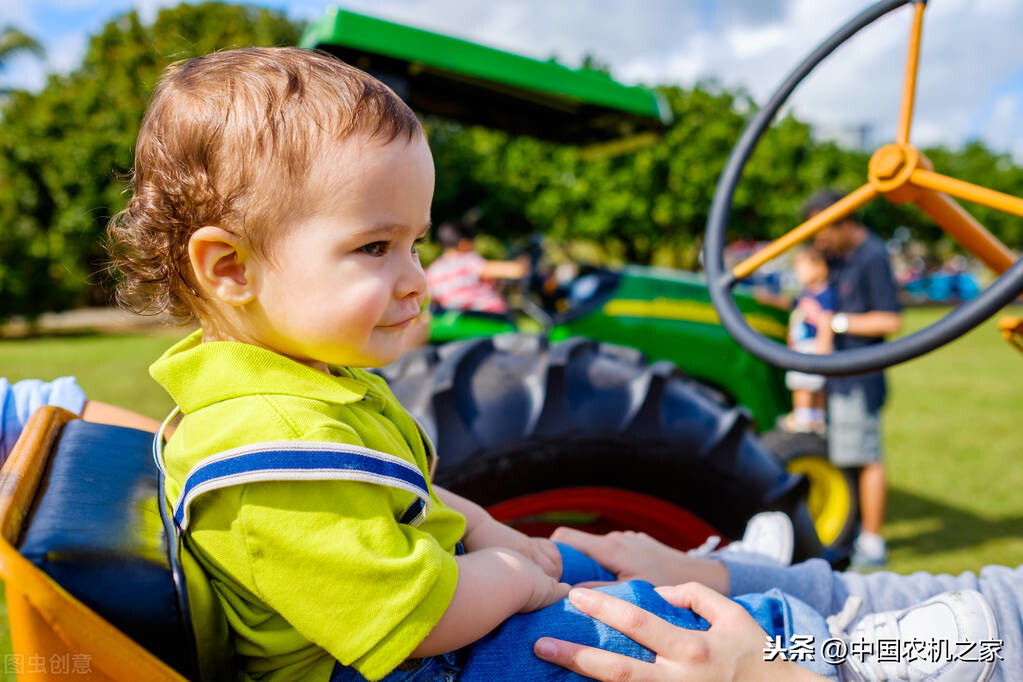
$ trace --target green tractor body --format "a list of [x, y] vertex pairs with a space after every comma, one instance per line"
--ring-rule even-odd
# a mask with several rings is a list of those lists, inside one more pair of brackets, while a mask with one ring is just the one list
[[[751, 411], [759, 430], [772, 429], [777, 416], [787, 410], [790, 403], [782, 373], [742, 350], [723, 329], [709, 300], [705, 282], [700, 274], [659, 268], [629, 266], [619, 271], [587, 267], [568, 287], [566, 310], [551, 314], [547, 333], [553, 342], [579, 336], [635, 348], [652, 360], [669, 360], [691, 377], [721, 392], [730, 401], [744, 406]], [[539, 325], [524, 314], [504, 316], [482, 313], [449, 310], [439, 312], [432, 322], [431, 341], [438, 343], [515, 331], [530, 331]], [[760, 304], [743, 293], [737, 299], [752, 326], [774, 338], [785, 339], [787, 313], [774, 307]]]

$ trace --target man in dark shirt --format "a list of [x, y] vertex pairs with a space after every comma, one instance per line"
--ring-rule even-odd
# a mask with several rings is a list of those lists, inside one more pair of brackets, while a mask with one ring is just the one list
[[[819, 327], [829, 327], [834, 334], [834, 349], [838, 351], [863, 347], [883, 342], [885, 336], [897, 332], [901, 327], [902, 321], [896, 288], [885, 246], [858, 221], [849, 217], [826, 227], [818, 233], [816, 246], [831, 257], [831, 277], [836, 299], [835, 312], [814, 311], [812, 323]], [[828, 442], [829, 458], [836, 466], [860, 468], [859, 483], [861, 519], [861, 532], [855, 541], [852, 563], [859, 566], [883, 565], [886, 559], [885, 543], [881, 535], [886, 499], [885, 473], [881, 456], [880, 413], [886, 398], [886, 384], [882, 371], [865, 374], [830, 378], [827, 383], [828, 399]], [[809, 218], [841, 199], [843, 195], [830, 191], [821, 191], [807, 203], [804, 213]]]

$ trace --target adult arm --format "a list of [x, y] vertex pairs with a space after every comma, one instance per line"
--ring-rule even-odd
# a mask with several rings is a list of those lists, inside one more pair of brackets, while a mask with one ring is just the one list
[[778, 659], [764, 661], [765, 633], [742, 607], [712, 589], [697, 583], [689, 583], [675, 587], [661, 587], [656, 590], [667, 601], [676, 607], [690, 609], [711, 623], [707, 631], [687, 630], [673, 625], [629, 603], [599, 592], [576, 588], [568, 595], [573, 604], [583, 612], [611, 626], [656, 653], [656, 661], [648, 663], [602, 650], [550, 638], [542, 638], [535, 643], [534, 650], [538, 657], [598, 680], [756, 680], [818, 681], [824, 679], [798, 665]]
[[[863, 313], [845, 313], [849, 324], [847, 334], [866, 337], [881, 337], [896, 333], [902, 329], [902, 315], [899, 311], [876, 310]], [[830, 328], [831, 322], [835, 313], [822, 310], [819, 304], [811, 299], [806, 299], [800, 305], [808, 321], [819, 329]]]
[[[859, 336], [870, 337], [879, 337], [891, 335], [901, 330], [902, 324], [902, 317], [900, 312], [876, 310], [864, 313], [846, 313], [849, 323], [849, 327], [846, 333]], [[826, 318], [825, 326], [830, 327], [831, 317], [829, 314]]]
[[840, 612], [848, 596], [855, 595], [864, 599], [863, 613], [903, 608], [940, 593], [956, 589], [974, 589], [1012, 608], [1018, 622], [1023, 604], [1023, 567], [1013, 569], [997, 566], [986, 567], [979, 577], [969, 571], [958, 576], [936, 575], [920, 572], [906, 576], [883, 571], [867, 575], [835, 572], [823, 559], [812, 559], [787, 567], [773, 567], [762, 564], [750, 564], [735, 560], [691, 557], [642, 534], [627, 532], [599, 536], [572, 529], [558, 529], [552, 537], [575, 547], [598, 561], [622, 579], [645, 579], [657, 585], [667, 585], [683, 581], [698, 581], [724, 595], [733, 596], [762, 592], [775, 588], [799, 599], [824, 615]]
[[762, 592], [776, 588], [803, 601], [824, 615], [831, 615], [841, 610], [849, 596], [854, 595], [864, 599], [863, 613], [903, 608], [943, 592], [959, 589], [974, 589], [985, 595], [996, 609], [1005, 609], [1006, 622], [1023, 622], [1023, 567], [986, 566], [978, 575], [968, 571], [957, 576], [919, 572], [909, 575], [881, 572], [866, 574], [834, 571], [823, 559], [812, 559], [787, 567], [773, 567], [762, 564], [749, 564], [736, 560], [691, 557], [641, 533], [615, 532], [601, 536], [561, 527], [552, 536], [555, 540], [569, 544], [595, 559], [624, 579], [640, 578], [662, 585], [688, 581], [698, 581], [723, 594], [731, 596]]
[[529, 271], [529, 266], [527, 258], [508, 261], [500, 261], [486, 260], [483, 264], [480, 276], [485, 279], [491, 280], [498, 279], [509, 279], [513, 280], [523, 278]]
[[790, 567], [778, 568], [760, 565], [750, 565], [724, 559], [729, 581], [729, 594], [735, 596], [777, 588], [805, 602], [824, 615], [837, 614], [849, 596], [859, 596], [865, 601], [861, 613], [905, 608], [938, 594], [952, 590], [973, 589], [985, 595], [997, 613], [1003, 609], [1006, 622], [1020, 622], [1023, 615], [1023, 567], [985, 566], [979, 575], [969, 571], [955, 576], [922, 572], [906, 575], [884, 572], [865, 574], [833, 571], [823, 559], [812, 559]]

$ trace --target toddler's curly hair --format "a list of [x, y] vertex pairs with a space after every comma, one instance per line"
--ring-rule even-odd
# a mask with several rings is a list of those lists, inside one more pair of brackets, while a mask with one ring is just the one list
[[213, 224], [245, 238], [257, 249], [265, 249], [285, 231], [289, 216], [298, 215], [316, 199], [307, 194], [304, 181], [315, 159], [334, 143], [357, 136], [384, 144], [404, 136], [410, 141], [422, 133], [421, 124], [407, 105], [379, 80], [328, 55], [297, 48], [249, 48], [220, 52], [174, 63], [162, 73], [140, 127], [131, 177], [131, 196], [126, 208], [111, 219], [107, 231], [107, 249], [119, 275], [115, 296], [121, 305], [143, 314], [166, 313], [184, 322], [195, 319], [203, 306], [188, 260], [188, 242], [194, 230]]

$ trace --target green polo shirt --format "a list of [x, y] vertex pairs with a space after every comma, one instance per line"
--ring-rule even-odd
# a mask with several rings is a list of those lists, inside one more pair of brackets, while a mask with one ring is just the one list
[[[336, 659], [375, 681], [405, 660], [441, 618], [453, 595], [458, 575], [453, 551], [465, 528], [465, 518], [439, 501], [431, 489], [431, 513], [417, 528], [395, 522], [415, 497], [409, 492], [369, 483], [342, 481], [252, 482], [206, 493], [193, 501], [188, 532], [192, 549], [208, 575], [226, 613], [244, 680], [327, 680]], [[297, 440], [353, 444], [396, 455], [416, 465], [428, 480], [428, 454], [416, 425], [380, 378], [358, 369], [342, 369], [330, 376], [266, 349], [238, 342], [203, 342], [198, 331], [171, 348], [149, 369], [153, 377], [167, 390], [185, 415], [165, 448], [168, 499], [175, 500], [189, 470], [207, 456], [242, 445], [266, 441]]]

